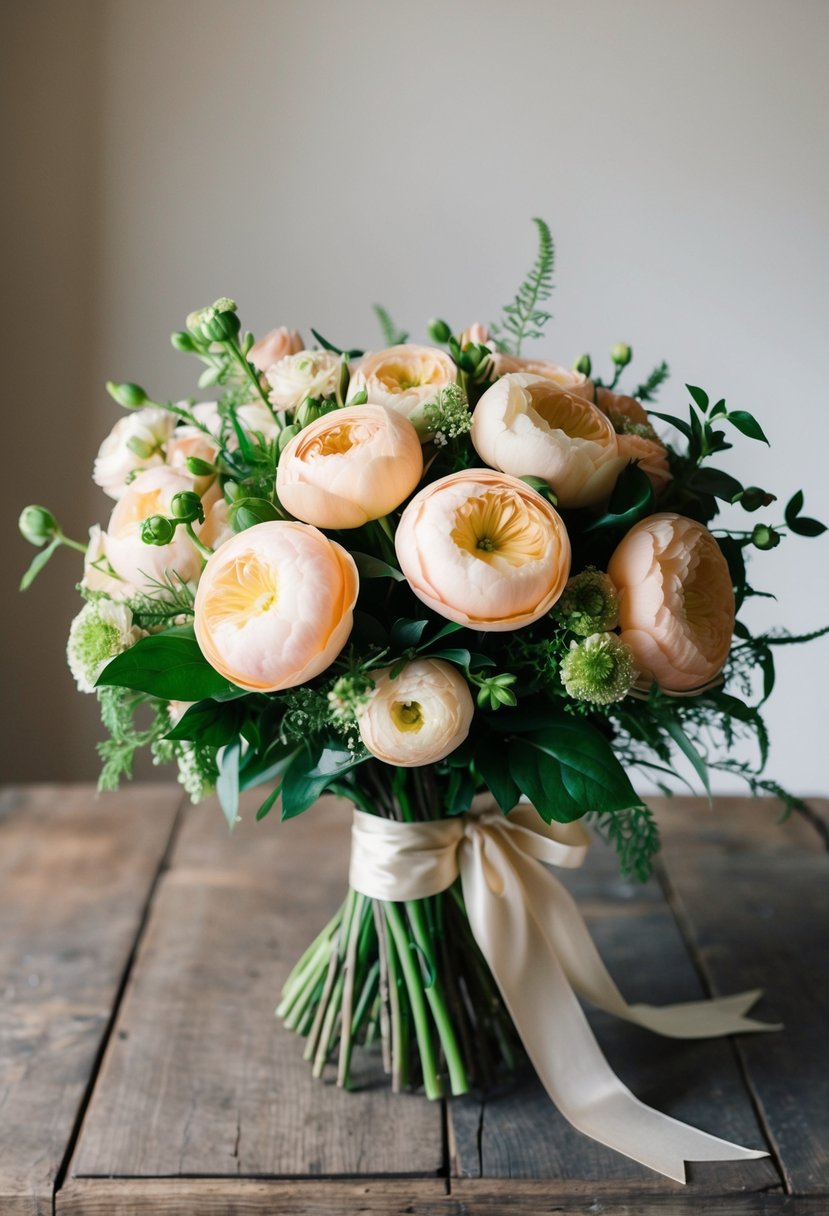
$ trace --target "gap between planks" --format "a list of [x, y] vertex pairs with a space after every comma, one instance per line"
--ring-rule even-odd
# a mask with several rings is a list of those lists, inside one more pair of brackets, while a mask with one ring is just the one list
[[108, 1020], [103, 1032], [78, 1109], [63, 1157], [55, 1177], [52, 1196], [52, 1215], [56, 1215], [58, 1195], [64, 1184], [94, 1091], [104, 1057], [110, 1042], [139, 949], [149, 921], [156, 893], [163, 875], [168, 868], [189, 800], [182, 792], [163, 851], [150, 882], [132, 943], [126, 958]]

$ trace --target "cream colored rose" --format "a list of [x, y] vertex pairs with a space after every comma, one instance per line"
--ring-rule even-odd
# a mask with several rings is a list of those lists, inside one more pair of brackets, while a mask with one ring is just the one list
[[137, 471], [155, 467], [165, 463], [164, 447], [175, 426], [175, 417], [167, 411], [153, 407], [147, 407], [128, 414], [121, 418], [101, 445], [93, 467], [93, 481], [115, 500], [124, 494], [131, 479]]
[[349, 386], [348, 397], [350, 401], [359, 393], [366, 392], [369, 404], [382, 405], [406, 417], [415, 427], [423, 439], [429, 436], [429, 425], [425, 407], [434, 403], [440, 390], [457, 381], [457, 370], [450, 357], [437, 349], [410, 344], [396, 346], [365, 356], [356, 367]]
[[619, 454], [615, 432], [606, 416], [586, 400], [559, 389], [549, 380], [523, 373], [512, 373], [504, 376], [482, 395], [473, 413], [471, 436], [476, 451], [490, 465], [518, 477], [530, 475], [542, 478], [549, 483], [563, 508], [592, 506], [608, 497], [625, 463], [625, 458]]
[[295, 354], [303, 350], [303, 343], [300, 334], [294, 330], [290, 330], [285, 327], [280, 327], [270, 331], [253, 345], [248, 354], [248, 360], [261, 372], [265, 372], [270, 367], [286, 356]]
[[403, 417], [380, 406], [366, 405], [337, 410], [323, 416], [305, 428], [288, 443], [281, 455], [277, 471], [277, 495], [286, 509], [297, 518], [321, 528], [338, 529], [355, 528], [389, 513], [411, 494], [422, 476], [423, 462], [421, 445], [415, 428]]
[[562, 592], [568, 579], [571, 553], [569, 539], [562, 520], [547, 500], [519, 480], [488, 469], [470, 469], [446, 477], [422, 489], [404, 510], [396, 534], [396, 549], [400, 566], [415, 594], [439, 615], [480, 631], [506, 631], [521, 628], [547, 614]]
[[210, 557], [202, 573], [195, 600], [195, 632], [206, 659], [234, 684], [251, 691], [276, 691], [304, 683], [328, 668], [349, 638], [359, 583], [355, 562], [345, 549], [305, 523], [275, 521], [258, 524], [227, 541]]
[[[140, 536], [143, 521], [153, 515], [171, 516], [172, 500], [176, 493], [194, 490], [194, 478], [165, 466], [139, 473], [116, 505], [111, 516], [104, 541], [106, 555], [116, 574], [126, 582], [146, 591], [153, 581], [160, 582], [175, 574], [184, 582], [195, 580], [201, 567], [202, 558], [183, 528], [178, 528], [171, 543], [162, 547], [144, 543]], [[207, 511], [218, 491], [214, 486], [204, 500]], [[193, 525], [197, 534], [201, 526]]]
[[619, 594], [619, 621], [622, 641], [630, 647], [640, 672], [669, 693], [701, 689], [719, 674], [729, 652], [734, 628], [735, 602], [730, 573], [725, 559], [715, 539], [701, 523], [672, 513], [662, 513], [646, 518], [632, 528], [614, 552], [607, 571]]
[[391, 668], [371, 672], [375, 687], [367, 703], [358, 713], [360, 735], [367, 749], [380, 760], [399, 767], [418, 767], [435, 763], [453, 752], [467, 737], [474, 713], [474, 705], [468, 684], [452, 664], [436, 659], [417, 659], [407, 664], [397, 676], [392, 679]]
[[492, 355], [490, 363], [492, 378], [499, 378], [507, 374], [522, 373], [537, 376], [550, 381], [563, 390], [593, 403], [594, 385], [582, 372], [548, 361], [508, 355], [497, 352]]
[[318, 398], [334, 394], [340, 378], [341, 362], [339, 356], [327, 351], [304, 351], [282, 357], [267, 369], [266, 377], [271, 388], [269, 399], [278, 410], [295, 410], [308, 397]]
[[137, 589], [129, 582], [114, 574], [106, 552], [106, 535], [99, 525], [93, 525], [89, 531], [89, 540], [84, 560], [84, 571], [80, 586], [89, 592], [102, 593], [114, 600], [126, 600], [136, 594]]
[[[166, 445], [166, 455], [167, 463], [170, 467], [190, 476], [187, 467], [187, 460], [192, 457], [200, 459], [210, 464], [214, 463], [219, 452], [217, 444], [199, 428], [189, 425], [176, 427]], [[193, 477], [195, 491], [201, 494], [207, 490], [216, 474], [207, 474], [203, 476]]]

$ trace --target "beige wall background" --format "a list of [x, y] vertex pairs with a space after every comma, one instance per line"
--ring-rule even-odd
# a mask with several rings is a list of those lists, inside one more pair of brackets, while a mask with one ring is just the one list
[[[15, 534], [16, 513], [29, 500], [52, 505], [68, 533], [81, 537], [109, 508], [87, 478], [97, 445], [119, 414], [102, 389], [105, 378], [134, 379], [168, 398], [192, 392], [192, 366], [167, 341], [189, 311], [225, 293], [239, 299], [247, 326], [260, 332], [277, 324], [316, 328], [347, 345], [379, 341], [369, 304], [379, 299], [417, 338], [434, 312], [458, 325], [497, 316], [533, 255], [532, 214], [549, 218], [559, 247], [554, 316], [543, 352], [565, 363], [589, 349], [599, 361], [615, 340], [631, 341], [642, 374], [664, 355], [674, 371], [662, 408], [683, 408], [683, 381], [697, 383], [760, 415], [774, 447], [742, 444], [732, 465], [744, 480], [775, 488], [783, 500], [802, 485], [810, 512], [828, 519], [826, 364], [829, 324], [829, 81], [825, 69], [829, 16], [826, 0], [422, 0], [409, 4], [377, 0], [7, 0], [2, 6], [4, 288], [0, 296], [5, 380], [3, 497], [2, 778], [86, 779], [96, 773], [97, 709], [93, 698], [77, 695], [63, 661], [66, 631], [79, 606], [73, 587], [80, 573], [75, 556], [63, 551], [24, 597], [14, 588], [32, 552]], [[801, 793], [827, 792], [826, 700], [829, 644], [780, 653], [780, 681], [767, 715], [774, 743], [769, 773]], [[751, 621], [807, 630], [829, 620], [829, 543], [792, 539], [758, 562], [758, 581], [779, 598], [752, 604]]]

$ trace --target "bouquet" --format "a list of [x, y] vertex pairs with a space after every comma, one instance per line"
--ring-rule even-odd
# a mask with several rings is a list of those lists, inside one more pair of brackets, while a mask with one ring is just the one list
[[[100, 745], [103, 790], [130, 775], [135, 751], [147, 747], [158, 763], [173, 761], [194, 801], [215, 789], [230, 826], [238, 817], [240, 791], [261, 787], [260, 820], [280, 802], [282, 819], [305, 813], [326, 790], [354, 804], [351, 884], [345, 903], [290, 973], [277, 1013], [302, 1036], [315, 1076], [333, 1061], [340, 1085], [348, 1085], [353, 1047], [377, 1042], [394, 1089], [421, 1085], [428, 1097], [490, 1085], [527, 1053], [554, 1099], [579, 1128], [679, 1178], [682, 1157], [754, 1154], [686, 1127], [682, 1144], [664, 1144], [678, 1125], [637, 1102], [608, 1070], [572, 992], [665, 1034], [689, 1035], [764, 1028], [744, 1015], [754, 995], [664, 1010], [627, 1006], [600, 963], [572, 899], [542, 863], [576, 866], [589, 846], [584, 820], [615, 844], [623, 872], [645, 879], [658, 844], [657, 824], [632, 782], [638, 772], [669, 791], [679, 753], [708, 788], [708, 769], [741, 774], [753, 791], [774, 793], [791, 809], [799, 800], [762, 776], [768, 740], [760, 711], [773, 686], [775, 647], [809, 639], [774, 631], [754, 635], [738, 616], [751, 595], [746, 558], [776, 547], [785, 534], [816, 537], [824, 526], [805, 515], [802, 491], [790, 497], [781, 522], [766, 522], [775, 494], [743, 483], [711, 462], [738, 437], [767, 442], [756, 417], [689, 384], [686, 416], [657, 411], [653, 401], [669, 374], [664, 361], [638, 383], [631, 378], [632, 348], [619, 343], [601, 377], [586, 354], [571, 367], [524, 354], [524, 343], [544, 337], [555, 252], [548, 226], [538, 219], [536, 261], [498, 324], [457, 331], [440, 319], [428, 323], [429, 345], [414, 345], [377, 306], [385, 347], [373, 353], [339, 347], [312, 329], [313, 347], [284, 327], [255, 342], [227, 297], [190, 315], [172, 344], [203, 366], [198, 382], [215, 400], [157, 401], [134, 382], [106, 386], [126, 412], [100, 447], [92, 477], [115, 504], [106, 528], [92, 527], [87, 546], [67, 538], [47, 508], [26, 507], [19, 526], [39, 551], [22, 582], [25, 587], [61, 545], [83, 551], [82, 608], [70, 629], [67, 659], [81, 691], [96, 692], [109, 738]], [[742, 509], [744, 525], [713, 527], [723, 504]], [[745, 739], [756, 745], [756, 761], [738, 750]]]

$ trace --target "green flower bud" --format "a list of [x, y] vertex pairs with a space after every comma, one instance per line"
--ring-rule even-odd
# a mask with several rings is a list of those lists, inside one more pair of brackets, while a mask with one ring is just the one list
[[199, 495], [193, 491], [180, 491], [174, 495], [171, 501], [171, 508], [174, 518], [183, 522], [192, 522], [197, 519], [201, 523], [204, 519], [204, 513], [201, 499]]
[[741, 494], [736, 499], [745, 510], [749, 512], [753, 512], [763, 507], [768, 507], [776, 500], [776, 496], [756, 486], [750, 486], [743, 490]]
[[622, 699], [631, 688], [637, 676], [631, 650], [616, 634], [608, 632], [594, 634], [580, 642], [572, 642], [569, 650], [562, 661], [560, 672], [562, 682], [568, 694], [575, 699], [598, 704], [608, 704]]
[[300, 425], [292, 424], [285, 427], [279, 434], [277, 440], [277, 449], [280, 454], [293, 437], [301, 431]]
[[614, 629], [618, 622], [618, 596], [614, 585], [608, 576], [595, 568], [590, 567], [569, 580], [561, 596], [552, 611], [553, 618], [561, 625], [580, 636], [584, 637]]
[[368, 399], [368, 394], [366, 390], [361, 390], [353, 396], [348, 402], [348, 406], [359, 406], [367, 403]]
[[429, 336], [434, 342], [441, 344], [447, 343], [452, 335], [451, 329], [447, 323], [441, 319], [433, 318], [428, 323], [426, 328]]
[[[236, 312], [229, 308], [219, 309], [215, 306], [201, 310], [197, 331], [208, 341], [214, 342], [234, 341], [240, 332], [240, 322]], [[219, 304], [232, 304], [232, 301], [219, 300]]]
[[175, 524], [169, 519], [160, 515], [153, 515], [144, 520], [141, 527], [141, 538], [144, 543], [162, 546], [168, 544], [173, 538], [175, 531]]
[[632, 349], [628, 344], [622, 343], [616, 343], [611, 350], [610, 356], [614, 364], [619, 367], [625, 367], [632, 361]]
[[18, 523], [19, 529], [24, 539], [34, 546], [41, 546], [55, 537], [59, 530], [57, 522], [54, 516], [47, 508], [37, 505], [29, 505], [22, 510]]
[[212, 308], [218, 313], [224, 314], [230, 312], [237, 312], [238, 308], [237, 303], [233, 300], [227, 297], [221, 297], [213, 303]]
[[479, 681], [479, 689], [477, 695], [477, 703], [480, 708], [495, 711], [502, 706], [514, 707], [517, 703], [517, 698], [511, 687], [516, 681], [517, 677], [511, 674], [502, 674], [484, 678]]
[[592, 361], [589, 354], [582, 354], [575, 362], [573, 366], [575, 370], [588, 377], [591, 375], [592, 367]]
[[212, 476], [216, 471], [216, 466], [200, 458], [191, 456], [186, 459], [186, 468], [193, 476], [200, 477]]
[[193, 336], [185, 331], [176, 331], [171, 336], [171, 344], [175, 349], [185, 353], [192, 353], [196, 351], [197, 347], [193, 340]]
[[139, 436], [132, 436], [127, 442], [127, 448], [142, 460], [149, 459], [157, 450], [156, 446], [143, 439]]
[[151, 402], [144, 389], [133, 383], [117, 383], [107, 381], [106, 387], [109, 394], [118, 404], [126, 408], [138, 408]]
[[765, 551], [770, 550], [779, 545], [781, 538], [780, 534], [771, 527], [764, 524], [757, 524], [754, 528], [751, 537], [751, 542], [758, 550]]
[[309, 425], [321, 417], [323, 412], [320, 407], [320, 403], [313, 398], [307, 397], [294, 412], [294, 423], [301, 429]]

